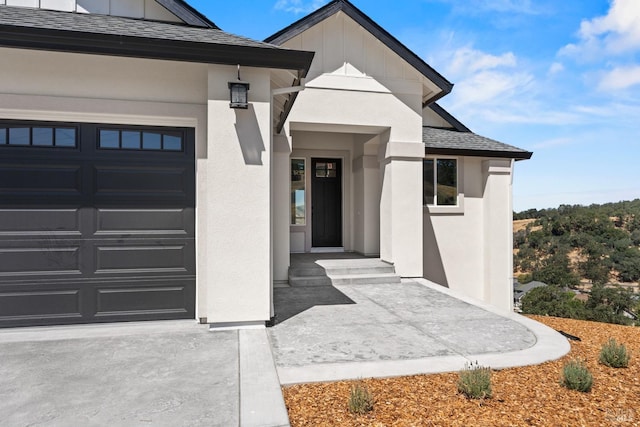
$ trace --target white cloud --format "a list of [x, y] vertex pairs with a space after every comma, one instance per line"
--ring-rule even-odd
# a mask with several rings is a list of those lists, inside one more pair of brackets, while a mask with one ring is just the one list
[[559, 62], [554, 62], [554, 64], [553, 62], [549, 68], [548, 73], [548, 74], [553, 75], [561, 72], [564, 71], [565, 68], [563, 64]]
[[600, 81], [598, 88], [605, 91], [612, 90], [622, 90], [640, 84], [640, 65], [633, 65], [635, 66], [617, 67], [615, 68], [605, 74]]
[[324, 5], [325, 1], [323, 0], [277, 0], [274, 6], [275, 9], [284, 11], [296, 14], [306, 13], [310, 13]]
[[562, 54], [585, 57], [589, 59], [598, 58], [601, 54], [614, 55], [640, 50], [640, 0], [613, 0], [610, 9], [606, 15], [582, 21], [578, 33], [579, 39], [578, 43], [567, 45], [559, 51]]
[[498, 56], [486, 53], [467, 47], [463, 47], [455, 51], [447, 70], [452, 74], [469, 73], [475, 73], [479, 71], [493, 69], [501, 67], [515, 67], [517, 63], [515, 56], [511, 51]]

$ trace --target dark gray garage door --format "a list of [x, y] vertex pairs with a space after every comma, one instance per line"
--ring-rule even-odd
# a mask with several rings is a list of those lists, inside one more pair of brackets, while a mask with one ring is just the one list
[[0, 326], [40, 325], [187, 318], [194, 318], [195, 300], [195, 234], [194, 229], [195, 187], [194, 130], [187, 128], [156, 128], [91, 124], [0, 121]]

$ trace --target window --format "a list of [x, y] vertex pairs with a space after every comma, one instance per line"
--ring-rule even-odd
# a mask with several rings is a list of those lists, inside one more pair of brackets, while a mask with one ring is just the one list
[[457, 165], [457, 159], [444, 158], [438, 159], [423, 159], [423, 205], [444, 206], [458, 206]]
[[183, 139], [181, 133], [149, 130], [121, 129], [100, 129], [98, 137], [98, 146], [100, 149], [119, 150], [146, 150], [173, 151], [183, 151]]
[[304, 225], [306, 221], [305, 190], [305, 159], [291, 159], [291, 200], [290, 204], [291, 216], [291, 225]]
[[0, 126], [0, 145], [6, 145], [20, 147], [40, 147], [44, 148], [51, 147], [76, 148], [77, 144], [77, 128], [67, 127], [60, 127], [44, 125], [32, 126], [20, 124], [15, 124]]

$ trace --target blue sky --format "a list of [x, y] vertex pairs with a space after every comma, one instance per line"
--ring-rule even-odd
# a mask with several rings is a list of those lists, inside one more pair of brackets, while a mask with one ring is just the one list
[[[553, 207], [563, 204], [592, 204], [640, 198], [640, 0], [403, 0], [399, 1], [351, 0], [355, 5], [455, 84], [453, 92], [440, 101], [445, 108], [475, 132], [534, 152], [533, 159], [517, 163], [514, 181], [514, 210]], [[189, 0], [190, 4], [205, 14], [224, 30], [256, 39], [263, 39], [325, 4], [329, 0], [235, 0], [231, 2], [204, 0]]]

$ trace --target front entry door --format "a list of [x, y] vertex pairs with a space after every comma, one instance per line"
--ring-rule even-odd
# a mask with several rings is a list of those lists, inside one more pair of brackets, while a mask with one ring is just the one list
[[313, 158], [312, 163], [312, 247], [342, 247], [342, 198], [341, 159]]

